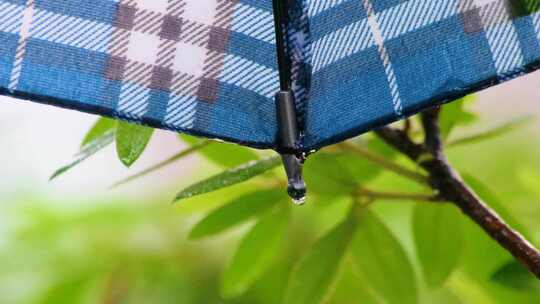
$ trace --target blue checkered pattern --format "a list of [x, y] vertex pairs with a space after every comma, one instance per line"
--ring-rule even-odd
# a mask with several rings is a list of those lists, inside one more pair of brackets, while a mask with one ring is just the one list
[[536, 69], [540, 59], [540, 16], [537, 12], [540, 7], [539, 1], [529, 0], [391, 0], [308, 0], [308, 17], [310, 21], [311, 59], [310, 64], [312, 68], [310, 97], [306, 112], [306, 137], [304, 143], [306, 149], [315, 148], [359, 134], [415, 113], [427, 107], [453, 100], [466, 94], [491, 86]]
[[[275, 148], [276, 124], [273, 95], [279, 89], [271, 1], [257, 0], [0, 0], [0, 93], [177, 131], [223, 139], [261, 148]], [[300, 144], [303, 150], [316, 149], [389, 123], [433, 105], [443, 103], [536, 69], [540, 58], [540, 18], [538, 1], [529, 0], [291, 0], [288, 41], [300, 127], [303, 134]], [[206, 25], [189, 19], [201, 19], [193, 14], [182, 15], [190, 6], [200, 10], [202, 3], [216, 5], [214, 18]], [[137, 48], [148, 45], [151, 51], [138, 52]]]
[[[257, 147], [272, 147], [276, 131], [273, 95], [279, 89], [271, 2], [255, 0], [96, 0], [90, 1], [68, 0], [0, 0], [0, 92], [12, 96], [122, 119], [166, 129], [248, 144]], [[175, 24], [164, 26], [161, 31], [158, 25], [165, 23], [158, 10], [169, 9], [167, 19], [178, 19], [181, 25], [177, 38], [170, 30]], [[208, 13], [199, 10], [201, 5], [208, 6]], [[154, 71], [156, 66], [162, 67], [166, 72]], [[140, 13], [130, 14], [138, 6]], [[144, 43], [130, 45], [136, 39]], [[157, 50], [158, 54], [153, 58], [151, 52]], [[184, 57], [185, 52], [197, 55]], [[155, 41], [155, 47], [147, 46]], [[180, 73], [187, 69], [191, 73]]]

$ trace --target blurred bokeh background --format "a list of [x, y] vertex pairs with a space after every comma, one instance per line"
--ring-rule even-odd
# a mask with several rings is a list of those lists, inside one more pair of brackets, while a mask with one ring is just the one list
[[[195, 154], [157, 172], [118, 188], [108, 189], [114, 182], [164, 159], [182, 149], [185, 145], [171, 132], [157, 131], [140, 160], [129, 171], [118, 160], [112, 145], [53, 182], [48, 181], [49, 176], [76, 153], [84, 135], [96, 120], [95, 116], [43, 105], [0, 97], [0, 303], [278, 303], [291, 264], [313, 240], [335, 223], [342, 213], [339, 203], [323, 208], [316, 208], [323, 203], [313, 199], [306, 206], [294, 211], [293, 233], [286, 240], [285, 252], [268, 275], [241, 297], [225, 300], [220, 295], [220, 276], [248, 223], [219, 236], [195, 241], [187, 239], [190, 227], [234, 192], [253, 190], [256, 184], [249, 184], [173, 205], [170, 200], [184, 186], [221, 169]], [[540, 119], [527, 127], [485, 142], [448, 150], [449, 158], [461, 171], [469, 173], [482, 181], [514, 220], [525, 230], [535, 244], [540, 243]], [[511, 258], [473, 227], [471, 232], [467, 231], [470, 248], [461, 255], [462, 262], [443, 288], [433, 291], [419, 283], [421, 303], [538, 303], [538, 295], [534, 291], [510, 288], [488, 281], [490, 274]], [[479, 123], [456, 131], [457, 135], [483, 130], [520, 116], [540, 114], [540, 73], [534, 73], [477, 94], [477, 101], [471, 106], [481, 119]], [[413, 203], [381, 202], [374, 209], [398, 238], [411, 258], [415, 255], [410, 225]], [[344, 275], [328, 303], [370, 303], [345, 269]], [[381, 184], [389, 183], [391, 178], [384, 174], [379, 178]]]

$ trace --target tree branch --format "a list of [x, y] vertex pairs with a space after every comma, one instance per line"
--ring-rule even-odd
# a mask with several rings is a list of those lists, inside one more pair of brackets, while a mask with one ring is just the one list
[[396, 192], [392, 192], [380, 191], [372, 190], [367, 188], [361, 187], [354, 192], [353, 196], [371, 199], [399, 200], [408, 200], [428, 202], [444, 202], [437, 194], [427, 193], [418, 193]]
[[338, 145], [345, 150], [355, 154], [363, 158], [388, 170], [418, 183], [425, 187], [428, 183], [428, 179], [425, 175], [411, 170], [405, 167], [391, 161], [371, 151], [360, 146], [354, 145], [348, 142], [344, 142]]
[[423, 144], [415, 143], [404, 131], [388, 127], [384, 127], [375, 131], [379, 137], [418, 164], [429, 173], [429, 182], [433, 190], [438, 191], [440, 197], [458, 206], [462, 212], [475, 222], [487, 233], [518, 260], [538, 278], [540, 278], [540, 252], [518, 232], [511, 228], [497, 213], [481, 200], [452, 167], [446, 159], [440, 135], [439, 122], [439, 110], [435, 108], [422, 113], [422, 122], [425, 134], [425, 140]]

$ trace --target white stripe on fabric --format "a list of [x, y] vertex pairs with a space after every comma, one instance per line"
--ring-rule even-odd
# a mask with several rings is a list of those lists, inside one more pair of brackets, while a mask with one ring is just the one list
[[270, 12], [264, 11], [248, 5], [240, 3], [238, 3], [235, 9], [231, 30], [240, 33], [244, 34], [271, 44], [275, 44], [274, 25], [273, 16]]
[[497, 69], [498, 74], [501, 75], [514, 71], [523, 65], [524, 58], [521, 49], [520, 42], [514, 27], [511, 23], [503, 23], [485, 30], [492, 53], [494, 62]]
[[43, 10], [36, 10], [34, 21], [30, 34], [31, 38], [36, 38], [48, 41], [99, 52], [106, 52], [114, 30], [114, 27], [108, 24], [50, 12]]
[[197, 98], [194, 96], [177, 96], [173, 95], [170, 99], [167, 109], [167, 113], [164, 120], [166, 125], [169, 125], [174, 127], [178, 126], [184, 128], [192, 128], [194, 124], [195, 120], [195, 115], [197, 103]]
[[[505, 9], [505, 2], [498, 0], [472, 0], [475, 2], [465, 2], [461, 0], [442, 0], [438, 1], [428, 0], [411, 0], [377, 13], [373, 12], [373, 16], [376, 20], [381, 32], [381, 36], [386, 40], [398, 37], [407, 33], [443, 20], [474, 8], [480, 8], [494, 15], [494, 9], [488, 10], [488, 6], [494, 6]], [[499, 74], [508, 73], [523, 63], [523, 57], [516, 31], [511, 21], [495, 20], [490, 15], [483, 23]], [[336, 52], [343, 41], [337, 38], [344, 29], [356, 25], [367, 26], [367, 22], [362, 20], [326, 35], [313, 42], [313, 62], [314, 72], [319, 70], [339, 60], [373, 46], [369, 43], [359, 45], [360, 47], [353, 52]], [[540, 15], [536, 20], [536, 26], [539, 39], [540, 39]], [[321, 4], [321, 12], [323, 7], [330, 9], [330, 0]], [[506, 11], [498, 16], [507, 18]], [[352, 38], [363, 39], [356, 36]]]
[[330, 34], [323, 39], [318, 40], [313, 43], [313, 51], [314, 49], [312, 65], [314, 72], [338, 60], [349, 56], [369, 47], [373, 46], [375, 42], [365, 19], [364, 20], [350, 24]]
[[377, 46], [382, 63], [383, 63], [388, 82], [394, 110], [395, 114], [399, 116], [402, 114], [402, 103], [396, 78], [392, 63], [389, 56], [388, 52], [384, 44], [385, 40], [383, 36], [374, 10], [370, 0], [363, 0], [363, 4], [368, 16], [368, 21], [369, 27], [374, 37], [375, 42]]
[[117, 109], [121, 114], [129, 117], [138, 119], [142, 118], [146, 111], [148, 106], [150, 94], [151, 89], [132, 83], [128, 82], [124, 82], [122, 86], [117, 107]]
[[459, 4], [462, 0], [421, 0], [417, 1], [409, 1], [383, 11], [379, 13], [377, 18], [379, 22], [383, 36], [387, 39], [391, 39], [400, 35], [437, 22], [459, 13]]
[[482, 7], [481, 16], [487, 40], [489, 44], [492, 53], [492, 57], [498, 74], [504, 77], [505, 74], [513, 72], [523, 65], [524, 60], [518, 36], [514, 25], [507, 11], [506, 3], [498, 1], [480, 0], [475, 0], [475, 4]]
[[340, 4], [347, 1], [348, 0], [310, 0], [308, 4], [308, 17], [312, 17], [322, 12]]
[[540, 39], [540, 13], [536, 13], [532, 15], [531, 14], [531, 18], [535, 31], [536, 35], [539, 41]]
[[19, 84], [20, 77], [21, 75], [23, 62], [26, 51], [26, 47], [29, 33], [32, 22], [34, 10], [34, 0], [27, 0], [25, 8], [23, 13], [22, 20], [19, 33], [19, 39], [17, 47], [9, 84], [8, 85], [8, 89], [12, 91], [16, 90]]
[[14, 34], [18, 33], [21, 26], [22, 19], [22, 15], [24, 10], [24, 6], [16, 5], [10, 3], [0, 2], [0, 31]]
[[272, 98], [275, 93], [279, 90], [278, 72], [270, 68], [258, 64], [254, 62], [238, 56], [228, 54], [225, 58], [223, 69], [219, 78], [222, 82], [238, 86], [255, 92], [268, 98]]

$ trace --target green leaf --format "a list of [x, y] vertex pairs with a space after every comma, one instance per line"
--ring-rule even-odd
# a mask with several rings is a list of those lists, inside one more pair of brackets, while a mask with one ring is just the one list
[[[258, 155], [248, 148], [236, 144], [224, 143], [213, 141], [211, 143], [199, 151], [204, 157], [216, 164], [226, 168], [235, 167], [250, 161], [258, 159]], [[201, 140], [192, 136], [181, 134], [180, 139], [190, 145], [195, 145], [201, 141]]]
[[74, 158], [71, 162], [55, 171], [50, 178], [51, 181], [56, 178], [65, 173], [76, 166], [96, 153], [106, 147], [114, 141], [115, 134], [114, 130], [110, 130], [110, 131], [101, 136], [94, 139], [90, 142], [81, 148], [81, 150], [76, 154]]
[[281, 241], [285, 231], [288, 221], [288, 215], [289, 211], [286, 207], [278, 212], [270, 213], [260, 219], [242, 240], [230, 264], [224, 272], [222, 280], [222, 295], [226, 298], [231, 298], [239, 296], [248, 290], [253, 284], [271, 266], [273, 259], [279, 251]]
[[412, 266], [403, 248], [388, 228], [372, 213], [368, 210], [363, 210], [352, 245], [353, 258], [360, 274], [364, 279], [381, 298], [385, 299], [388, 303], [413, 304], [417, 303], [417, 290], [416, 281]]
[[299, 262], [293, 271], [285, 297], [284, 304], [314, 304], [323, 302], [330, 294], [331, 288], [336, 279], [340, 265], [348, 248], [356, 227], [356, 222], [354, 217], [350, 217], [340, 224], [327, 234], [317, 241]]
[[108, 132], [116, 129], [118, 121], [104, 117], [100, 117], [96, 122], [89, 131], [84, 138], [82, 142], [81, 147], [83, 147], [98, 138], [104, 135]]
[[525, 117], [521, 117], [505, 123], [504, 124], [489, 130], [485, 131], [465, 137], [450, 141], [446, 146], [453, 147], [463, 145], [472, 144], [495, 138], [506, 134], [528, 125], [532, 122], [536, 120], [534, 117], [529, 116]]
[[436, 288], [443, 285], [458, 264], [463, 242], [462, 237], [461, 215], [454, 205], [417, 204], [414, 210], [413, 217], [413, 229], [415, 242], [418, 256], [424, 275], [424, 277], [429, 287]]
[[116, 134], [116, 147], [118, 156], [121, 161], [126, 167], [130, 167], [140, 156], [144, 151], [155, 129], [125, 122], [119, 122]]
[[466, 125], [470, 124], [476, 120], [477, 118], [475, 114], [465, 109], [465, 105], [474, 101], [475, 99], [474, 95], [469, 95], [460, 99], [444, 105], [441, 110], [440, 121], [441, 134], [444, 139], [448, 138], [453, 129], [458, 126]]
[[305, 164], [304, 170], [304, 174], [306, 181], [310, 188], [309, 190], [319, 194], [333, 196], [342, 196], [350, 194], [354, 190], [355, 186], [352, 176], [347, 169], [342, 167], [340, 163], [337, 162], [338, 154], [320, 152], [309, 157]]
[[190, 186], [183, 190], [176, 196], [175, 201], [184, 199], [211, 192], [243, 182], [262, 174], [280, 165], [282, 160], [279, 156], [275, 156], [256, 161], [253, 161], [232, 169], [227, 170], [219, 174], [213, 176], [207, 179]]
[[197, 239], [218, 234], [263, 213], [275, 205], [284, 198], [283, 190], [268, 190], [266, 191], [258, 191], [241, 196], [220, 207], [213, 211], [200, 221], [191, 231], [189, 237], [192, 239]]
[[513, 289], [523, 292], [540, 291], [540, 281], [533, 276], [527, 269], [518, 262], [513, 260], [502, 266], [491, 275], [491, 280], [499, 284], [507, 287]]

